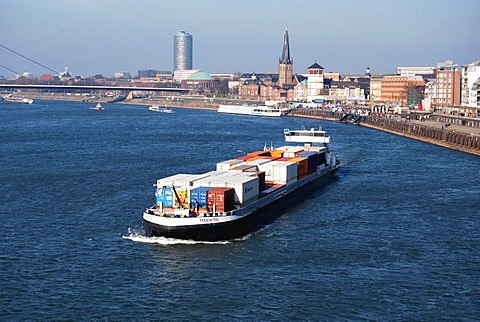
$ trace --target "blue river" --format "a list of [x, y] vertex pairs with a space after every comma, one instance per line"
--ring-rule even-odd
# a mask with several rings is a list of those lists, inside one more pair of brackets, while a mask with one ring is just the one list
[[[146, 106], [104, 104], [105, 111], [94, 111], [95, 103], [79, 102], [39, 101], [32, 105], [0, 104], [0, 321], [33, 320], [279, 321], [372, 320], [474, 321], [480, 317], [480, 157], [474, 156], [363, 127], [298, 117], [266, 118], [219, 114], [214, 111], [176, 108], [172, 114], [149, 112]], [[179, 173], [199, 173], [213, 170], [216, 163], [268, 146], [284, 145], [283, 130], [316, 127], [322, 125], [332, 138], [331, 148], [343, 160], [338, 179], [287, 210], [282, 216], [259, 231], [238, 240], [213, 243], [193, 242], [144, 237], [142, 225], [142, 210], [154, 203], [154, 184], [158, 178]]]

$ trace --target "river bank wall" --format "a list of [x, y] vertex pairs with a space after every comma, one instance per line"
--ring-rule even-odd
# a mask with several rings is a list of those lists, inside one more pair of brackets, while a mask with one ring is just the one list
[[[367, 127], [383, 131], [413, 139], [456, 150], [475, 155], [480, 156], [480, 135], [473, 132], [479, 132], [477, 128], [462, 127], [458, 126], [445, 129], [442, 122], [428, 122], [428, 124], [424, 124], [416, 122], [412, 123], [399, 119], [373, 115], [362, 118], [358, 125]], [[334, 113], [325, 110], [309, 109], [297, 109], [291, 111], [290, 115], [305, 117], [314, 117], [334, 121], [338, 121], [343, 115], [343, 113]]]

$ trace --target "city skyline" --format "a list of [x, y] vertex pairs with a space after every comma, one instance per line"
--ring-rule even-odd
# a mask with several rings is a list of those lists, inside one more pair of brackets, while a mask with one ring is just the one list
[[[171, 2], [147, 0], [134, 1], [52, 0], [41, 1], [29, 0], [5, 0], [0, 3], [0, 29], [9, 31], [0, 35], [0, 43], [59, 72], [67, 66], [74, 75], [91, 76], [97, 74], [113, 76], [115, 72], [128, 71], [135, 75], [138, 70], [149, 69], [172, 70], [173, 52], [172, 36], [180, 30], [186, 30], [195, 37], [193, 53], [194, 67], [211, 73], [222, 72], [278, 72], [278, 60], [282, 52], [282, 39], [287, 25], [290, 36], [290, 47], [294, 73], [305, 73], [308, 66], [317, 61], [327, 72], [364, 73], [367, 66], [373, 73], [394, 73], [398, 66], [434, 66], [439, 62], [450, 60], [459, 65], [469, 64], [480, 56], [480, 45], [477, 34], [480, 24], [477, 14], [480, 10], [480, 1], [464, 0], [454, 2], [443, 0], [407, 1], [317, 1], [313, 3], [307, 0], [254, 2], [250, 0], [227, 4], [219, 0], [194, 1], [188, 0]], [[20, 73], [29, 71], [36, 75], [51, 72], [0, 47], [0, 64]], [[0, 75], [11, 78], [15, 73], [0, 67]]]

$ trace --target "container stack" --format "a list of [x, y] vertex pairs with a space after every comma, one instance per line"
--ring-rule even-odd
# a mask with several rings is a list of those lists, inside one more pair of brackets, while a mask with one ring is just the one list
[[278, 149], [252, 152], [242, 157], [217, 163], [216, 170], [201, 174], [179, 174], [157, 180], [156, 201], [157, 206], [185, 209], [208, 212], [227, 212], [260, 198], [282, 187], [293, 183], [317, 171], [318, 167], [326, 164], [326, 147], [307, 147], [285, 146]]

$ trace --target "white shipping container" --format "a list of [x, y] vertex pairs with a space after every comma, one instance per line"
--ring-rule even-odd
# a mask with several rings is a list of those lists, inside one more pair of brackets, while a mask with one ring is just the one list
[[242, 165], [237, 166], [230, 168], [230, 172], [242, 173], [243, 172], [254, 172], [258, 171], [258, 167], [255, 165], [242, 164]]
[[259, 193], [259, 180], [258, 175], [254, 176], [250, 175], [242, 175], [238, 176], [234, 176], [230, 182], [228, 182], [227, 187], [234, 188], [235, 192], [235, 202], [242, 204], [248, 201], [258, 197]]
[[249, 165], [254, 165], [256, 166], [267, 163], [273, 161], [270, 159], [255, 159], [257, 160], [247, 161], [246, 160], [246, 164]]
[[320, 146], [311, 146], [306, 148], [305, 147], [305, 151], [310, 152], [317, 152], [321, 151], [326, 150], [326, 147]]
[[204, 186], [212, 186], [213, 183], [223, 182], [227, 181], [225, 180], [232, 175], [228, 173], [230, 172], [220, 171], [213, 171], [211, 172], [216, 172], [209, 176], [196, 181], [193, 184], [193, 188]]
[[259, 191], [259, 179], [257, 174], [253, 172], [243, 172], [238, 173], [227, 173], [216, 176], [205, 178], [194, 183], [194, 186], [226, 187], [234, 188], [235, 194], [234, 198], [236, 203], [243, 203], [254, 198], [258, 197]]
[[260, 165], [259, 166], [260, 171], [265, 171], [265, 178], [266, 182], [281, 183], [285, 184], [291, 180], [295, 179], [297, 176], [297, 165], [295, 162], [281, 161], [273, 161], [268, 163]]
[[299, 146], [282, 146], [274, 149], [279, 150], [281, 150], [286, 151], [293, 148], [297, 148]]
[[232, 160], [227, 160], [216, 164], [216, 170], [219, 171], [228, 171], [231, 167], [236, 166], [237, 166], [244, 163], [242, 160], [230, 159]]
[[295, 154], [299, 152], [304, 151], [304, 147], [292, 147], [294, 148], [289, 148], [288, 150], [284, 152], [283, 156], [287, 158], [293, 158], [297, 156]]
[[281, 183], [286, 184], [292, 180], [296, 179], [297, 177], [297, 164], [293, 162], [285, 162], [288, 164], [279, 164], [274, 166], [273, 181], [274, 184]]
[[157, 187], [168, 186], [172, 185], [180, 187], [191, 187], [195, 181], [199, 180], [208, 176], [209, 175], [203, 174], [177, 174], [172, 176], [160, 179], [157, 180]]

